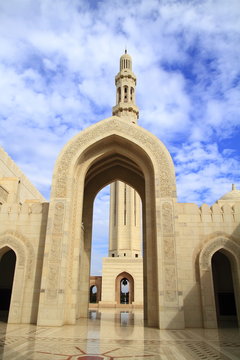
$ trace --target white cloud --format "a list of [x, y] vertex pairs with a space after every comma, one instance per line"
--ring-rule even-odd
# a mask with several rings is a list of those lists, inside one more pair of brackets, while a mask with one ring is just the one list
[[231, 185], [236, 179], [239, 184], [240, 180], [240, 158], [236, 159], [234, 156], [234, 152], [230, 149], [225, 149], [225, 151], [219, 151], [217, 143], [208, 144], [196, 142], [189, 144], [183, 144], [180, 148], [176, 149], [174, 156], [176, 166], [177, 178], [177, 187], [179, 195], [179, 201], [184, 202], [195, 202], [199, 204], [204, 203], [212, 204], [217, 200], [225, 193], [231, 190]]
[[[72, 136], [87, 126], [111, 115], [111, 107], [115, 105], [115, 94], [114, 77], [118, 70], [119, 58], [126, 45], [133, 58], [133, 69], [137, 76], [137, 104], [140, 109], [140, 124], [162, 139], [173, 153], [176, 164], [179, 199], [186, 201], [214, 201], [230, 188], [227, 182], [239, 182], [239, 163], [240, 149], [235, 137], [240, 128], [240, 104], [239, 100], [240, 86], [240, 11], [239, 0], [205, 0], [201, 1], [153, 0], [128, 0], [123, 4], [118, 0], [107, 0], [96, 2], [57, 0], [9, 0], [0, 2], [0, 79], [0, 142], [26, 173], [36, 186], [48, 196], [53, 166], [59, 151]], [[104, 224], [99, 222], [96, 226], [103, 228]], [[227, 140], [227, 150], [222, 149]], [[99, 200], [100, 209], [103, 200]]]

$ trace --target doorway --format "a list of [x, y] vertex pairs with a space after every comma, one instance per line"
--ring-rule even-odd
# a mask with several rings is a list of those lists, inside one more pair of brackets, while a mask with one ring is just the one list
[[3, 321], [7, 321], [10, 307], [12, 290], [15, 270], [16, 260], [16, 256], [14, 251], [10, 249], [9, 248], [2, 256], [0, 260], [0, 320]]
[[128, 273], [127, 272], [123, 272], [118, 275], [116, 279], [116, 300], [117, 304], [124, 304], [126, 305], [131, 304], [134, 300], [134, 280], [132, 276]]
[[127, 278], [123, 278], [120, 283], [120, 304], [129, 304], [129, 282]]
[[217, 251], [212, 257], [212, 271], [214, 288], [214, 292], [216, 308], [217, 321], [219, 327], [237, 327], [237, 314], [235, 296], [233, 280], [231, 264], [227, 256], [221, 251]]
[[92, 285], [90, 288], [90, 292], [89, 301], [91, 303], [97, 303], [97, 287], [96, 285]]

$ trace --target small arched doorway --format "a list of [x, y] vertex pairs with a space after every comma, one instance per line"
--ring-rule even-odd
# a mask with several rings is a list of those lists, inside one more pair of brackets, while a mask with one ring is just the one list
[[212, 265], [212, 271], [214, 290], [215, 302], [216, 308], [217, 322], [219, 327], [228, 327], [237, 326], [237, 315], [235, 295], [231, 264], [231, 263], [228, 257], [223, 251], [219, 250], [220, 251], [215, 252], [211, 259]]
[[14, 251], [9, 248], [6, 248], [3, 254], [0, 259], [0, 320], [5, 321], [7, 321], [10, 307], [11, 299], [13, 284], [15, 270], [16, 260], [16, 256]]
[[120, 283], [120, 304], [129, 304], [129, 282], [127, 278], [123, 278]]
[[90, 286], [89, 302], [92, 303], [97, 303], [97, 294], [98, 290], [96, 285], [94, 285]]
[[128, 273], [126, 272], [122, 272], [124, 273], [119, 274], [116, 279], [116, 300], [117, 304], [123, 304], [127, 305], [132, 303], [134, 300], [134, 280], [132, 276]]

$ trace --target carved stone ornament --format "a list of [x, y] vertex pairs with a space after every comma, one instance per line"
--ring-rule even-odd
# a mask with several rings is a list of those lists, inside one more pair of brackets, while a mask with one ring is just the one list
[[34, 249], [31, 243], [21, 234], [17, 232], [13, 231], [5, 231], [0, 237], [0, 249], [6, 246], [7, 246], [16, 252], [17, 258], [17, 262], [18, 266], [24, 266], [26, 263], [26, 259], [27, 261], [27, 278], [30, 279], [32, 278], [33, 274], [34, 265], [35, 259]]
[[177, 297], [176, 280], [176, 270], [174, 265], [165, 265], [165, 291], [165, 295], [164, 297], [166, 302], [171, 302], [175, 301]]
[[54, 298], [57, 296], [58, 280], [59, 268], [60, 264], [61, 250], [63, 231], [64, 207], [64, 202], [57, 202], [55, 205], [54, 211], [53, 228], [51, 245], [49, 261], [48, 268], [49, 274], [48, 278], [47, 291], [47, 298]]
[[211, 262], [211, 258], [214, 252], [218, 251], [219, 249], [223, 248], [230, 251], [232, 253], [239, 259], [240, 259], [240, 246], [231, 240], [226, 238], [218, 238], [214, 240], [209, 244], [204, 247], [200, 255], [200, 259], [199, 260], [201, 269], [203, 270], [207, 270], [210, 266]]
[[166, 202], [164, 202], [162, 206], [162, 219], [163, 235], [172, 235], [173, 233], [173, 217], [172, 215], [173, 211], [172, 206], [170, 203]]
[[175, 177], [171, 158], [164, 146], [158, 139], [154, 137], [141, 127], [125, 122], [118, 118], [113, 117], [106, 120], [104, 120], [85, 130], [78, 135], [69, 142], [59, 157], [55, 171], [56, 182], [54, 187], [55, 191], [54, 196], [57, 198], [64, 198], [67, 194], [67, 180], [72, 177], [69, 176], [71, 167], [79, 154], [89, 147], [92, 143], [114, 134], [121, 136], [126, 139], [130, 138], [135, 143], [144, 150], [147, 149], [147, 152], [150, 152], [155, 159], [158, 165], [161, 170], [160, 175], [160, 192], [162, 197], [172, 197], [172, 192], [175, 186]]

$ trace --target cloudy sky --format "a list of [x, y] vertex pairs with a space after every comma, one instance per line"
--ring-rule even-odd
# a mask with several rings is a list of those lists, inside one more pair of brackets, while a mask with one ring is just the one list
[[[182, 202], [213, 203], [231, 188], [231, 182], [240, 187], [240, 144], [239, 140], [240, 120], [240, 0], [80, 0], [0, 0], [0, 144], [48, 200], [49, 198], [52, 172], [55, 161], [60, 150], [71, 137], [86, 127], [111, 115], [111, 109], [115, 102], [115, 92], [114, 77], [119, 69], [119, 59], [126, 46], [133, 59], [133, 69], [138, 78], [137, 93], [137, 104], [140, 109], [139, 125], [149, 130], [162, 140], [168, 148], [174, 160], [177, 178], [178, 199]], [[109, 191], [105, 189], [97, 196], [95, 209], [95, 229], [103, 229], [94, 233], [94, 273], [98, 273], [100, 268], [99, 253], [106, 254]]]

